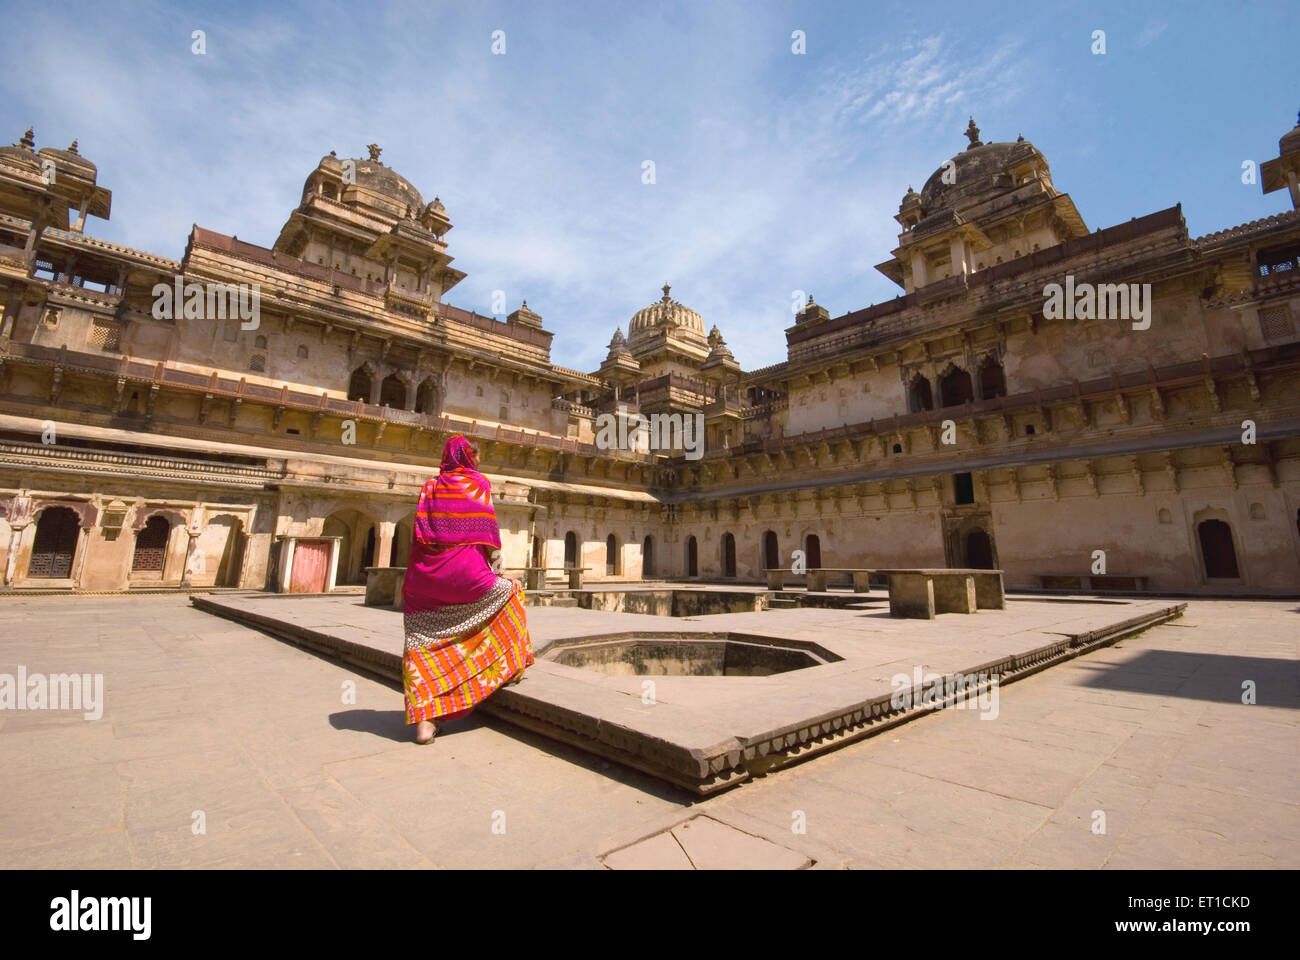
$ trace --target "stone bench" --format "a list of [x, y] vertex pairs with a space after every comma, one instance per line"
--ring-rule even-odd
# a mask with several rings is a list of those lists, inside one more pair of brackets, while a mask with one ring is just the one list
[[936, 568], [932, 569], [901, 569], [876, 571], [889, 577], [890, 615], [907, 618], [934, 619], [937, 613], [954, 613], [973, 614], [978, 609], [1005, 609], [1005, 598], [1002, 570]]
[[875, 570], [860, 568], [808, 568], [807, 573], [807, 590], [811, 592], [825, 592], [827, 588], [827, 574], [835, 573], [842, 574], [850, 574], [853, 592], [857, 593], [870, 592], [870, 579]]
[[367, 606], [392, 606], [396, 603], [400, 604], [401, 589], [407, 567], [365, 567], [366, 587], [364, 603]]
[[525, 572], [525, 590], [540, 590], [545, 588], [545, 577], [548, 572], [568, 574], [568, 589], [583, 589], [583, 573], [593, 568], [563, 566], [565, 567], [537, 567], [509, 568], [506, 573]]
[[1085, 592], [1102, 592], [1106, 591], [1127, 592], [1144, 592], [1148, 590], [1149, 577], [1141, 575], [1120, 575], [1040, 574], [1037, 578], [1042, 589], [1049, 590], [1077, 590]]

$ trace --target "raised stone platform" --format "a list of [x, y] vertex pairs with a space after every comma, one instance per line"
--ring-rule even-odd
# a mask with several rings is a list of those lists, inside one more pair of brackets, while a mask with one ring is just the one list
[[[1180, 615], [1186, 604], [1163, 601], [1047, 601], [1010, 599], [1003, 610], [981, 610], [974, 615], [939, 614], [934, 621], [900, 620], [884, 610], [808, 609], [721, 614], [695, 619], [565, 608], [529, 608], [529, 626], [538, 660], [519, 685], [497, 692], [481, 709], [529, 729], [660, 777], [701, 795], [715, 792], [777, 767], [810, 757], [928, 712], [927, 706], [895, 707], [893, 676], [984, 674], [1005, 683]], [[262, 595], [234, 597], [194, 596], [194, 606], [341, 659], [398, 683], [403, 645], [401, 614], [351, 598]], [[837, 660], [765, 676], [613, 675], [555, 662], [550, 657], [578, 641], [610, 641], [641, 636], [703, 641], [722, 632], [745, 635], [749, 643], [814, 645]]]

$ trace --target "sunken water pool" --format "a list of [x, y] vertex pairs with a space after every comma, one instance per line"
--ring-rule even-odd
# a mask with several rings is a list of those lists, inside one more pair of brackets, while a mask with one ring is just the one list
[[608, 675], [657, 676], [756, 677], [788, 672], [838, 661], [843, 659], [815, 643], [726, 632], [711, 633], [638, 632], [592, 636], [557, 642], [543, 656], [544, 660]]

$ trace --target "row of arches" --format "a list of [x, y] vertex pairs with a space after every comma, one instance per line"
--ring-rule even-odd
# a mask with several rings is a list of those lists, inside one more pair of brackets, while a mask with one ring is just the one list
[[928, 411], [936, 408], [935, 399], [937, 393], [939, 408], [963, 405], [974, 400], [987, 400], [1007, 395], [1005, 373], [1001, 363], [992, 356], [985, 358], [976, 369], [975, 378], [967, 371], [951, 363], [932, 388], [931, 381], [918, 372], [909, 380], [907, 392], [908, 412]]
[[[36, 528], [26, 573], [27, 579], [67, 579], [73, 576], [73, 566], [80, 541], [81, 519], [73, 509], [62, 506], [52, 506], [44, 508], [36, 519]], [[165, 513], [154, 513], [136, 532], [128, 574], [135, 579], [179, 580], [186, 571], [182, 567], [189, 559], [183, 546], [174, 540], [174, 532], [183, 525]], [[198, 542], [195, 557], [206, 558], [210, 549], [217, 557], [216, 571], [209, 571], [206, 560], [201, 558], [200, 574], [214, 573], [213, 585], [224, 587], [240, 586], [248, 537], [242, 520], [229, 514], [211, 518]]]
[[413, 388], [395, 372], [376, 383], [369, 368], [363, 365], [352, 372], [349, 380], [347, 396], [349, 400], [360, 400], [367, 403], [431, 415], [437, 412], [437, 387], [433, 377], [427, 377]]

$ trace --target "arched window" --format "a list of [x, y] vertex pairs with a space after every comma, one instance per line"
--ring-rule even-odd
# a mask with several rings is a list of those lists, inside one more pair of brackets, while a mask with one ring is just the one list
[[764, 569], [777, 569], [783, 566], [780, 559], [778, 540], [775, 531], [767, 530], [763, 536], [762, 559]]
[[564, 566], [567, 568], [573, 568], [578, 566], [578, 540], [575, 532], [570, 531], [565, 534], [564, 559]]
[[268, 344], [267, 337], [259, 335], [255, 339], [254, 345], [255, 349], [263, 350], [267, 349]]
[[964, 404], [974, 399], [970, 374], [964, 370], [953, 367], [940, 381], [941, 406], [946, 407]]
[[686, 577], [698, 577], [698, 553], [697, 540], [693, 535], [687, 538], [686, 547]]
[[1210, 579], [1237, 579], [1240, 575], [1230, 525], [1222, 520], [1211, 519], [1202, 521], [1198, 526], [1198, 533], [1206, 577]]
[[642, 554], [642, 578], [647, 579], [653, 577], [655, 573], [654, 554], [654, 542], [652, 536], [646, 536], [643, 541]]
[[431, 378], [426, 378], [418, 387], [416, 395], [415, 412], [423, 414], [433, 414], [437, 408], [437, 397], [436, 388]]
[[980, 376], [981, 399], [986, 400], [1006, 396], [1006, 386], [1005, 375], [1002, 365], [994, 357], [988, 357], [981, 365], [979, 370]]
[[31, 578], [67, 578], [71, 576], [72, 564], [79, 536], [79, 526], [77, 514], [71, 509], [64, 507], [50, 507], [43, 510], [38, 521], [27, 576]]
[[164, 516], [155, 515], [149, 519], [137, 535], [132, 565], [132, 572], [162, 572], [166, 550], [172, 526]]
[[351, 374], [347, 395], [349, 400], [360, 400], [364, 402], [370, 402], [372, 386], [372, 381], [370, 375], [364, 367], [360, 367]]
[[606, 576], [615, 576], [618, 572], [618, 548], [616, 536], [612, 533], [608, 535], [606, 542]]
[[251, 357], [249, 364], [249, 372], [265, 372], [266, 357], [262, 355], [255, 355]]
[[918, 373], [911, 380], [908, 391], [909, 412], [916, 412], [933, 410], [933, 400], [930, 382], [925, 377]]
[[808, 534], [805, 539], [805, 561], [808, 569], [820, 568], [822, 564], [820, 549], [820, 543], [819, 536], [815, 534]]
[[381, 382], [380, 405], [398, 409], [404, 409], [406, 400], [406, 386], [395, 374], [391, 374]]
[[736, 577], [736, 556], [735, 539], [733, 533], [727, 532], [722, 536], [722, 567], [723, 577], [732, 578]]

